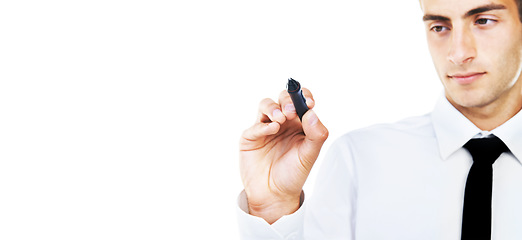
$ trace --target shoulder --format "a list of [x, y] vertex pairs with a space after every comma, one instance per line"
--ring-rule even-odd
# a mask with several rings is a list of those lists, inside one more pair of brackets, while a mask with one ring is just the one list
[[343, 135], [333, 143], [334, 146], [361, 145], [365, 146], [378, 144], [380, 145], [388, 143], [394, 145], [393, 143], [399, 141], [412, 141], [423, 140], [435, 137], [431, 116], [429, 113], [424, 115], [406, 118], [394, 123], [388, 123], [378, 124], [355, 130], [354, 130]]
[[383, 137], [392, 135], [394, 136], [398, 135], [427, 136], [431, 136], [434, 134], [432, 122], [430, 115], [426, 113], [426, 115], [412, 117], [404, 119], [394, 123], [388, 123], [378, 124], [355, 130], [348, 133], [342, 137]]

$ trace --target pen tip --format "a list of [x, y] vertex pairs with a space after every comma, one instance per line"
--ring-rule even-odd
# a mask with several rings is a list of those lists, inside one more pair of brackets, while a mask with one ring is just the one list
[[287, 88], [289, 92], [293, 92], [298, 90], [300, 89], [300, 85], [298, 81], [294, 80], [293, 78], [289, 78], [288, 81]]

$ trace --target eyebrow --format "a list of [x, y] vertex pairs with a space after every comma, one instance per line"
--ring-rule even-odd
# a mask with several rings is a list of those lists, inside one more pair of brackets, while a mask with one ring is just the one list
[[478, 7], [469, 11], [464, 15], [466, 19], [466, 17], [468, 17], [481, 13], [489, 11], [503, 9], [507, 9], [506, 6], [505, 6], [501, 4], [492, 4], [494, 3]]
[[451, 20], [447, 17], [442, 16], [438, 15], [437, 15], [428, 14], [423, 16], [423, 21], [449, 21]]
[[[462, 17], [465, 18], [481, 13], [494, 10], [507, 9], [505, 5], [492, 3], [490, 4], [484, 5], [470, 10]], [[427, 14], [423, 16], [423, 21], [450, 21], [450, 18], [449, 18], [445, 16], [429, 14]]]

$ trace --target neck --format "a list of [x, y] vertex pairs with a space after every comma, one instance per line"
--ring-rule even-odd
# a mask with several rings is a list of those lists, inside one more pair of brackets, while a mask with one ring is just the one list
[[484, 106], [474, 107], [465, 107], [457, 104], [453, 101], [449, 100], [451, 104], [475, 125], [482, 130], [486, 131], [490, 131], [505, 123], [519, 112], [522, 108], [522, 81], [517, 81], [517, 83], [506, 93], [491, 103]]

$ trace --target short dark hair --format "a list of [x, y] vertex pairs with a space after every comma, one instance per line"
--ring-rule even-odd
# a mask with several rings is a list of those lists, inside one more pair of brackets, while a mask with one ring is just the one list
[[522, 23], [522, 0], [515, 0], [517, 6], [518, 6], [519, 15], [519, 19]]

